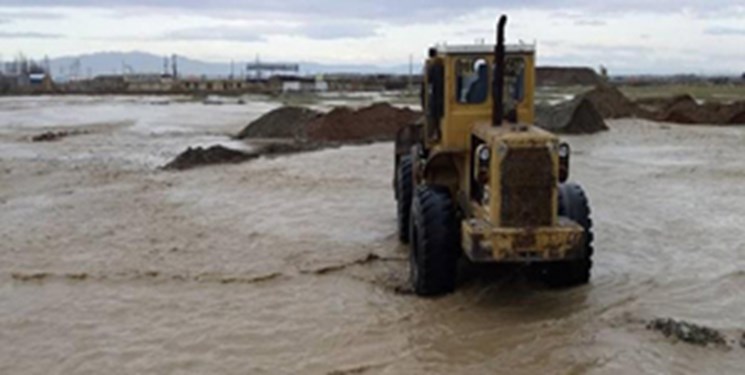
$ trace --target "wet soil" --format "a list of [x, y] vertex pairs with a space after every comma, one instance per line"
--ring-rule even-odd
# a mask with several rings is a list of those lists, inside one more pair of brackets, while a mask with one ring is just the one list
[[601, 115], [604, 119], [615, 119], [619, 118], [632, 117], [637, 114], [637, 106], [620, 91], [614, 86], [606, 84], [600, 84], [590, 91], [581, 95], [580, 96], [590, 101]]
[[[520, 269], [487, 267], [463, 273], [456, 294], [429, 301], [407, 294], [407, 250], [396, 241], [395, 205], [390, 185], [393, 151], [392, 143], [350, 146], [173, 173], [157, 169], [190, 145], [225, 142], [225, 147], [238, 149], [229, 136], [272, 106], [261, 103], [239, 106], [112, 104], [106, 100], [59, 104], [60, 97], [31, 112], [0, 100], [0, 357], [0, 373], [130, 373], [317, 374], [340, 373], [391, 374], [573, 373], [594, 374], [637, 373], [700, 373], [739, 374], [745, 365], [741, 349], [722, 350], [677, 344], [644, 327], [650, 319], [667, 316], [720, 331], [735, 340], [744, 328], [745, 200], [742, 195], [745, 128], [670, 125], [638, 120], [608, 120], [610, 131], [588, 136], [566, 136], [574, 152], [571, 177], [585, 187], [591, 202], [596, 231], [595, 267], [591, 285], [567, 290], [548, 289], [529, 280]], [[59, 142], [33, 143], [24, 138], [41, 118], [48, 127], [82, 123], [96, 116], [101, 131]]]
[[536, 106], [536, 125], [553, 132], [563, 134], [592, 134], [609, 130], [602, 115], [596, 108], [593, 102], [584, 97], [580, 96], [569, 101], [552, 106], [546, 105], [540, 105]]
[[336, 108], [326, 114], [315, 119], [307, 125], [307, 134], [309, 139], [320, 142], [351, 142], [370, 141], [393, 140], [399, 130], [403, 127], [417, 122], [421, 116], [421, 112], [408, 109], [402, 109], [394, 107], [386, 103], [378, 103], [368, 107], [357, 109], [345, 107]]
[[691, 344], [701, 346], [714, 346], [727, 347], [727, 341], [722, 333], [714, 329], [683, 321], [677, 321], [671, 318], [658, 318], [648, 322], [647, 329], [653, 330], [661, 332], [664, 336], [675, 340], [679, 340]]
[[259, 156], [258, 154], [252, 154], [247, 152], [230, 149], [219, 145], [206, 148], [199, 147], [193, 148], [189, 148], [163, 167], [166, 170], [185, 170], [208, 165], [232, 163], [238, 163], [253, 159]]
[[291, 107], [282, 107], [267, 113], [249, 124], [237, 134], [236, 138], [240, 139], [255, 138], [282, 138], [307, 139], [307, 125], [322, 114], [309, 108]]
[[297, 107], [283, 107], [267, 113], [248, 125], [237, 135], [237, 139], [247, 139], [288, 138], [306, 142], [337, 144], [342, 143], [360, 143], [384, 140], [392, 140], [400, 128], [416, 122], [421, 116], [421, 112], [405, 108], [397, 108], [387, 103], [377, 103], [363, 108], [337, 107], [326, 113], [321, 113], [310, 109]]
[[729, 103], [715, 102], [700, 103], [690, 95], [681, 95], [672, 97], [656, 98], [647, 98], [636, 101], [632, 101], [613, 85], [602, 84], [579, 96], [592, 102], [595, 107], [605, 119], [636, 117], [656, 121], [683, 124], [726, 125], [745, 125], [745, 102], [733, 102]]
[[324, 148], [337, 147], [341, 145], [330, 143], [320, 143], [297, 141], [287, 142], [283, 142], [276, 140], [265, 140], [261, 142], [252, 143], [250, 150], [240, 150], [232, 149], [219, 145], [215, 145], [207, 148], [199, 147], [194, 148], [189, 147], [161, 168], [165, 170], [182, 171], [205, 166], [224, 164], [234, 164], [241, 163], [263, 157], [274, 157], [291, 154], [313, 151]]
[[57, 141], [69, 136], [74, 135], [84, 134], [84, 132], [77, 131], [48, 131], [32, 136], [31, 139], [32, 142], [46, 142]]

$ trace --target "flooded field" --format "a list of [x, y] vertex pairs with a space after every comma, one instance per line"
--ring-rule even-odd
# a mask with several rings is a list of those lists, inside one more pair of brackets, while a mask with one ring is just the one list
[[[716, 328], [730, 340], [739, 340], [745, 328], [745, 128], [670, 125], [629, 119], [609, 121], [610, 131], [598, 135], [565, 137], [574, 149], [572, 179], [583, 184], [590, 197], [596, 229], [596, 265], [591, 285], [569, 290], [550, 290], [527, 279], [519, 269], [480, 269], [463, 277], [455, 294], [431, 301], [406, 294], [407, 252], [396, 240], [395, 205], [391, 188], [392, 143], [344, 147], [232, 165], [211, 166], [179, 173], [157, 169], [188, 146], [222, 144], [239, 149], [252, 146], [228, 138], [261, 114], [280, 105], [269, 101], [251, 101], [243, 105], [210, 106], [172, 98], [167, 106], [150, 98], [0, 98], [0, 374], [196, 373], [265, 374], [596, 374], [647, 373], [740, 374], [745, 366], [745, 349], [735, 342], [729, 348], [699, 347], [672, 341], [644, 327], [650, 319], [672, 317]], [[48, 130], [76, 130], [75, 134], [53, 142], [30, 142], [30, 137]]]

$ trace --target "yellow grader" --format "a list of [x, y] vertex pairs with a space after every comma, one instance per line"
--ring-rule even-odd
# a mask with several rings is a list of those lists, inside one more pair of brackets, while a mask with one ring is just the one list
[[444, 45], [431, 48], [425, 64], [422, 103], [425, 121], [404, 128], [397, 134], [394, 183], [400, 241], [410, 244], [410, 278], [415, 293], [422, 296], [435, 296], [453, 292], [456, 286], [457, 264], [462, 254], [475, 263], [520, 263], [535, 266], [541, 278], [549, 285], [566, 287], [589, 283], [592, 261], [592, 224], [588, 200], [580, 185], [568, 183], [570, 148], [553, 134], [534, 126], [535, 50], [534, 45], [516, 44], [505, 45], [504, 35], [507, 18], [502, 16], [497, 26], [497, 45]]

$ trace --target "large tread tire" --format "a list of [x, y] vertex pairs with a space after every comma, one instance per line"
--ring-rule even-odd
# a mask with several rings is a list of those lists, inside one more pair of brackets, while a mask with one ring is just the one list
[[410, 219], [413, 191], [413, 180], [412, 161], [411, 156], [405, 155], [400, 158], [397, 170], [396, 186], [397, 208], [397, 214], [398, 236], [401, 243], [408, 244], [410, 240]]
[[459, 257], [460, 239], [460, 229], [455, 209], [449, 189], [438, 186], [424, 186], [418, 187], [412, 205], [411, 241], [410, 274], [412, 286], [415, 293], [420, 296], [437, 296], [451, 293], [455, 290], [457, 274], [457, 262]]
[[590, 280], [591, 274], [594, 236], [592, 230], [593, 223], [590, 215], [591, 211], [587, 197], [580, 185], [570, 183], [560, 185], [559, 206], [559, 216], [564, 216], [580, 224], [584, 230], [583, 241], [572, 251], [576, 255], [575, 259], [546, 264], [542, 272], [543, 280], [551, 287], [569, 287], [587, 284]]

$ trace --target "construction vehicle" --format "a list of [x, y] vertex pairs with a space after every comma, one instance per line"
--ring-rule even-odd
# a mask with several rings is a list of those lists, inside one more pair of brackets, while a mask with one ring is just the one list
[[593, 233], [588, 201], [582, 187], [568, 182], [570, 149], [553, 134], [534, 126], [535, 45], [517, 44], [505, 45], [504, 35], [507, 18], [502, 16], [497, 26], [497, 45], [442, 45], [431, 48], [425, 64], [422, 94], [424, 122], [404, 128], [397, 134], [394, 185], [398, 209], [399, 239], [410, 244], [410, 278], [415, 293], [424, 297], [451, 293], [456, 288], [457, 264], [463, 254], [474, 263], [510, 263], [527, 264], [536, 269], [544, 281], [553, 286], [573, 286], [588, 283], [590, 278]]

